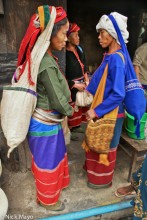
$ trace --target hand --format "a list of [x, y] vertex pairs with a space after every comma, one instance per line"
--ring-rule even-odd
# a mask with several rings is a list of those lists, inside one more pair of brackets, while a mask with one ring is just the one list
[[86, 117], [87, 121], [89, 121], [95, 118], [96, 116], [95, 111], [92, 109], [88, 110], [86, 113]]
[[76, 88], [80, 91], [81, 91], [85, 90], [86, 86], [85, 83], [75, 83], [74, 88]]
[[84, 75], [85, 79], [85, 83], [87, 87], [89, 83], [89, 81], [88, 74], [86, 73]]

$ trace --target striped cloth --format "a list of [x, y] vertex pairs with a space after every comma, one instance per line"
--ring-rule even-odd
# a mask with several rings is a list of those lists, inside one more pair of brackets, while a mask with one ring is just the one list
[[86, 153], [86, 162], [84, 168], [87, 172], [88, 182], [94, 184], [94, 185], [102, 187], [103, 186], [107, 186], [111, 185], [114, 172], [115, 165], [116, 161], [116, 154], [117, 148], [114, 148], [110, 150], [108, 155], [108, 159], [111, 165], [107, 166], [98, 163], [99, 159], [99, 154], [92, 151]]
[[[87, 107], [78, 107], [78, 108], [71, 117], [68, 117], [68, 125], [70, 129], [74, 128], [81, 125], [83, 123], [87, 123], [86, 117], [86, 113], [89, 109], [89, 107], [85, 106]], [[71, 105], [74, 109], [75, 107], [75, 103], [72, 103]]]
[[28, 141], [29, 145], [32, 155], [32, 172], [33, 172], [36, 185], [37, 196], [37, 200], [46, 205], [51, 205], [56, 204], [58, 200], [62, 189], [67, 187], [69, 184], [69, 179], [68, 164], [67, 155], [63, 133], [62, 129], [61, 124], [53, 124], [49, 123], [33, 118], [31, 120], [28, 136]]
[[110, 145], [110, 150], [108, 154], [108, 159], [110, 163], [109, 167], [99, 163], [98, 164], [99, 158], [99, 154], [90, 150], [90, 151], [86, 153], [86, 159], [85, 164], [83, 168], [87, 171], [88, 182], [98, 187], [104, 187], [111, 186], [116, 162], [117, 146], [118, 145], [122, 129], [122, 127], [124, 119], [122, 116], [121, 118], [117, 118], [117, 119], [114, 131], [114, 135]]

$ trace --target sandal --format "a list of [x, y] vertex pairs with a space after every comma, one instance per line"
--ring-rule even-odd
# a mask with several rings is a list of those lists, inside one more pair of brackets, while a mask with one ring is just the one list
[[136, 193], [132, 185], [127, 186], [123, 187], [117, 189], [114, 194], [115, 194], [115, 196], [120, 198], [123, 197], [131, 195], [135, 195]]
[[39, 205], [47, 209], [47, 210], [54, 211], [61, 211], [65, 209], [65, 207], [64, 203], [59, 200], [56, 204], [52, 205], [46, 205], [42, 203], [39, 201], [38, 202]]

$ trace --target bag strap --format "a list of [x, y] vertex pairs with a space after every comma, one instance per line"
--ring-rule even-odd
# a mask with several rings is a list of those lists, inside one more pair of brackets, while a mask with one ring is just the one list
[[93, 99], [93, 101], [90, 108], [91, 109], [95, 108], [96, 106], [100, 104], [103, 100], [105, 85], [106, 85], [106, 81], [108, 70], [108, 64], [107, 64], [104, 70], [104, 72], [101, 79], [95, 95]]
[[[108, 72], [108, 64], [107, 64], [104, 70], [104, 72], [99, 84], [98, 88], [95, 95], [92, 103], [90, 109], [93, 109], [94, 108], [101, 103], [102, 103], [104, 94], [104, 90], [106, 85], [106, 80]], [[119, 107], [116, 107], [116, 108], [104, 115], [103, 118], [116, 119], [117, 117]]]
[[125, 64], [125, 60], [123, 54], [121, 52], [117, 52], [115, 53], [119, 54]]
[[73, 52], [77, 59], [81, 67], [83, 75], [84, 77], [84, 65], [81, 60], [77, 51], [78, 50], [74, 50]]

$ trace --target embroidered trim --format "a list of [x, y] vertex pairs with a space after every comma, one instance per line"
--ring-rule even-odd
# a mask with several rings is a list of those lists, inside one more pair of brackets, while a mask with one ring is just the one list
[[126, 87], [125, 85], [126, 92], [131, 91], [133, 88], [133, 90], [136, 89], [141, 89], [142, 87], [141, 83], [137, 81], [139, 80], [136, 79], [132, 79], [134, 80], [130, 80], [126, 82]]

